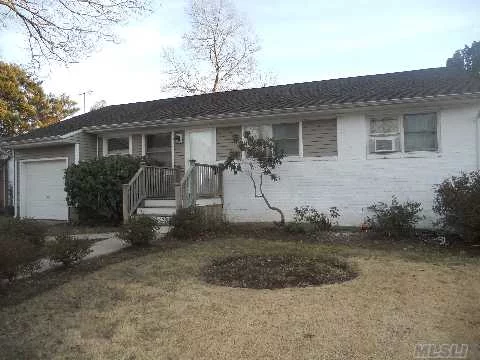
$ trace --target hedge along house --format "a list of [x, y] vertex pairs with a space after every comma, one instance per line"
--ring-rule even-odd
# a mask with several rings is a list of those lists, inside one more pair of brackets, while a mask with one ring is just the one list
[[[70, 164], [103, 156], [126, 154], [155, 158], [169, 169], [151, 168], [141, 171], [126, 188], [126, 210], [130, 213], [156, 213], [167, 206], [199, 204], [202, 192], [221, 198], [224, 214], [229, 221], [270, 221], [276, 219], [277, 214], [268, 210], [262, 200], [255, 198], [250, 181], [242, 174], [236, 175], [226, 172], [221, 177], [215, 167], [191, 167], [194, 162], [211, 165], [224, 161], [233, 145], [232, 137], [250, 129], [259, 136], [274, 137], [288, 154], [278, 171], [280, 182], [265, 182], [264, 189], [271, 203], [285, 211], [287, 220], [292, 219], [294, 206], [311, 205], [322, 211], [336, 205], [341, 212], [340, 224], [357, 225], [363, 221], [366, 207], [377, 201], [389, 201], [394, 194], [401, 200], [411, 199], [422, 202], [428, 225], [432, 219], [433, 186], [448, 176], [480, 168], [480, 80], [464, 72], [437, 68], [431, 69], [258, 88], [111, 106], [84, 114], [12, 139], [9, 143], [15, 163], [14, 197], [16, 215], [38, 218], [67, 220], [69, 216], [63, 185], [63, 171]], [[180, 179], [182, 184], [174, 201], [174, 182]], [[157, 198], [164, 194], [162, 202], [149, 201], [149, 197]]]

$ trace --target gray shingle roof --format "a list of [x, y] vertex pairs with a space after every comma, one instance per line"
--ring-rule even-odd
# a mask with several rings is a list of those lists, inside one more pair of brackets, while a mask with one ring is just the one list
[[443, 68], [429, 69], [383, 74], [362, 76], [275, 86], [165, 99], [151, 101], [109, 106], [71, 118], [45, 128], [35, 130], [30, 133], [16, 137], [11, 140], [20, 140], [62, 135], [85, 127], [94, 126], [168, 119], [189, 118], [265, 110], [301, 108], [302, 107], [352, 103], [454, 94], [462, 94], [480, 92], [480, 79], [465, 72]]

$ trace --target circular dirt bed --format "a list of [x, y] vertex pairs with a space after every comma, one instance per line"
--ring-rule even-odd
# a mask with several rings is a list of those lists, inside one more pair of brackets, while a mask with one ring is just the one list
[[357, 272], [346, 262], [334, 257], [309, 257], [289, 255], [281, 256], [248, 256], [229, 257], [215, 260], [203, 269], [203, 276], [205, 281], [212, 284], [231, 287], [262, 289], [274, 289], [290, 287], [304, 287], [343, 282], [356, 278]]

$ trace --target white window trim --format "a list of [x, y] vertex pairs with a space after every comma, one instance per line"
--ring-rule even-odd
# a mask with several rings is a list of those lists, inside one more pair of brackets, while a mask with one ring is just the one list
[[304, 157], [303, 150], [303, 122], [301, 119], [299, 122], [299, 157], [302, 158]]
[[[366, 115], [367, 127], [367, 137], [368, 137], [366, 145], [367, 159], [389, 159], [412, 158], [442, 158], [441, 143], [441, 111], [435, 110], [425, 111], [421, 111], [404, 112], [396, 116], [399, 124], [400, 138], [400, 151], [389, 153], [369, 153], [369, 142], [371, 138], [370, 125], [371, 115]], [[424, 113], [436, 113], [437, 150], [431, 151], [417, 151], [405, 152], [405, 141], [404, 120], [404, 116], [410, 114], [421, 114]], [[391, 114], [385, 114], [385, 116], [391, 116]]]
[[142, 157], [145, 157], [146, 155], [146, 135], [144, 134], [142, 134], [142, 138], [141, 153]]
[[[26, 204], [25, 193], [26, 187], [24, 174], [25, 170], [24, 168], [26, 163], [38, 162], [51, 161], [65, 160], [66, 169], [69, 165], [69, 161], [68, 157], [53, 157], [49, 158], [25, 159], [19, 161], [18, 177], [19, 195], [19, 201], [15, 201], [16, 206], [18, 202], [18, 214], [15, 214], [15, 216], [24, 217], [26, 216]], [[68, 204], [67, 207], [67, 221], [68, 219]], [[15, 179], [15, 184], [17, 183], [17, 179]]]
[[132, 135], [128, 135], [129, 145], [128, 154], [127, 152], [123, 153], [119, 153], [111, 154], [108, 153], [108, 141], [109, 139], [126, 137], [127, 136], [117, 135], [119, 136], [115, 136], [103, 137], [103, 156], [105, 157], [115, 155], [132, 155], [133, 153], [133, 142]]
[[79, 164], [80, 158], [80, 145], [79, 143], [75, 143], [74, 160], [74, 164]]

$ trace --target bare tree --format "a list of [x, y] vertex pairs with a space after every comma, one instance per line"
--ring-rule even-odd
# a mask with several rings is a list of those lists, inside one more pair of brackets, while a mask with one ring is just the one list
[[174, 90], [180, 93], [196, 94], [242, 88], [254, 84], [262, 84], [257, 67], [255, 55], [260, 49], [256, 36], [246, 22], [237, 12], [231, 0], [191, 0], [190, 6], [187, 11], [190, 20], [191, 28], [183, 37], [183, 47], [180, 52], [169, 49], [164, 49], [164, 57], [167, 67], [168, 82], [164, 90]]
[[96, 102], [91, 106], [90, 111], [94, 111], [102, 108], [106, 106], [107, 106], [107, 102], [104, 100], [100, 100]]
[[46, 60], [67, 63], [76, 62], [90, 53], [100, 41], [117, 41], [113, 29], [114, 25], [124, 23], [131, 17], [149, 11], [150, 0], [0, 0], [0, 29], [20, 28], [21, 32], [26, 36], [28, 49], [33, 63], [37, 65]]

